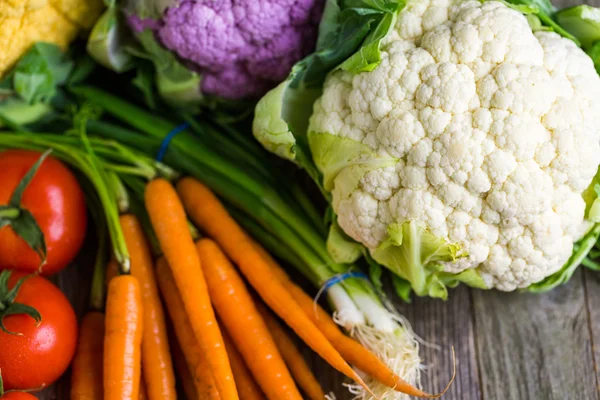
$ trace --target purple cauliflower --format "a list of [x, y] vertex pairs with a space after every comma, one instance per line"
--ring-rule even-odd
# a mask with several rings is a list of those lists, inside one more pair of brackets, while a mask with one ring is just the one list
[[246, 99], [257, 98], [286, 78], [293, 65], [314, 49], [324, 0], [181, 0], [165, 9], [160, 20], [150, 23], [135, 17], [129, 18], [130, 26], [135, 30], [152, 29], [163, 46], [176, 54], [189, 69], [202, 75], [201, 88], [203, 93], [229, 99]]

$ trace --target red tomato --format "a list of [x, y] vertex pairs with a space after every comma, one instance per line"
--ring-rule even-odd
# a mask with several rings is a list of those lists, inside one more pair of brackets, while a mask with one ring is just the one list
[[18, 392], [10, 392], [5, 394], [4, 396], [0, 397], [0, 400], [36, 400], [38, 399], [34, 396], [28, 393], [24, 392], [20, 392], [16, 391]]
[[[81, 248], [87, 227], [87, 215], [84, 194], [75, 177], [64, 164], [49, 156], [42, 164], [23, 194], [22, 207], [30, 211], [36, 220], [44, 235], [47, 248], [47, 262], [43, 267], [42, 274], [47, 275], [53, 274], [64, 268], [75, 256]], [[8, 150], [0, 153], [0, 204], [7, 204], [18, 184], [26, 173], [39, 158], [41, 154], [37, 152], [21, 150]], [[9, 227], [0, 228], [0, 264], [3, 268], [34, 272], [39, 268], [40, 257]]]
[[[40, 276], [30, 276], [22, 285], [14, 302], [34, 307], [41, 315], [42, 321], [38, 327], [31, 316], [23, 314], [11, 315], [5, 317], [3, 321], [7, 331], [21, 333], [22, 335], [8, 334], [0, 330], [0, 366], [5, 390], [19, 390], [36, 389], [52, 384], [63, 374], [68, 367], [74, 355], [77, 341], [77, 322], [75, 314], [69, 302], [62, 292], [49, 281]], [[8, 287], [12, 288], [16, 282], [26, 274], [14, 271], [8, 281]]]

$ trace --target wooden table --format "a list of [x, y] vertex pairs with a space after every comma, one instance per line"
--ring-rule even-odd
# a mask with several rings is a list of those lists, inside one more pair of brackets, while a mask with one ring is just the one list
[[[428, 299], [417, 299], [410, 305], [396, 302], [399, 311], [410, 320], [416, 333], [428, 342], [442, 345], [442, 349], [423, 347], [421, 351], [422, 358], [429, 368], [423, 375], [423, 387], [434, 392], [440, 390], [449, 379], [451, 372], [451, 346], [455, 346], [458, 373], [454, 384], [443, 398], [447, 400], [577, 400], [600, 400], [600, 274], [579, 270], [567, 285], [542, 295], [472, 290], [463, 286], [451, 291], [447, 302]], [[89, 272], [94, 250], [93, 243], [87, 243], [77, 262], [57, 278], [57, 282], [70, 297], [80, 315], [84, 312], [90, 280]], [[306, 349], [305, 353], [326, 390], [335, 392], [338, 399], [350, 399], [341, 386], [344, 379]], [[65, 376], [62, 381], [38, 395], [42, 399], [67, 400], [69, 376]], [[554, 1], [557, 6], [579, 4], [577, 0]], [[589, 4], [600, 5], [600, 0], [591, 0]]]

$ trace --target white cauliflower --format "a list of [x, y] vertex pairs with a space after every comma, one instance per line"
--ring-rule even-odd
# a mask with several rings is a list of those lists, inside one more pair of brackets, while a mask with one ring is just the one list
[[[573, 245], [589, 230], [583, 193], [593, 180], [600, 162], [600, 81], [591, 59], [574, 43], [552, 32], [532, 32], [525, 16], [498, 1], [411, 0], [399, 15], [395, 27], [383, 41], [380, 64], [372, 71], [355, 74], [338, 69], [326, 79], [322, 96], [315, 103], [309, 127], [309, 141], [317, 165], [324, 173], [340, 227], [352, 238], [366, 246], [375, 259], [414, 283], [410, 271], [402, 270], [405, 254], [385, 255], [386, 248], [408, 246], [408, 239], [430, 235], [429, 242], [441, 239], [434, 248], [418, 248], [426, 262], [435, 261], [442, 271], [454, 274], [475, 270], [486, 286], [508, 291], [527, 287], [558, 271], [572, 255]], [[325, 142], [338, 149], [336, 142], [322, 138], [329, 135], [356, 143], [356, 150], [345, 153], [347, 164], [333, 171], [323, 158], [331, 155], [321, 148]]]

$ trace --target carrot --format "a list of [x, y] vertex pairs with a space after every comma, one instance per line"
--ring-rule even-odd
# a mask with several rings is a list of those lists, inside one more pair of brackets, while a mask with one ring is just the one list
[[292, 339], [276, 319], [267, 309], [263, 304], [257, 302], [256, 305], [264, 320], [285, 362], [298, 385], [310, 400], [323, 400], [325, 396], [321, 386], [300, 352], [295, 345]]
[[104, 361], [103, 376], [104, 388], [104, 400], [110, 400], [137, 399], [139, 395], [141, 368], [141, 348], [143, 324], [143, 315], [141, 289], [135, 277], [129, 275], [120, 275], [109, 282], [105, 322]]
[[252, 240], [241, 228], [229, 214], [214, 194], [205, 186], [195, 179], [187, 177], [180, 180], [177, 186], [178, 192], [189, 215], [193, 221], [220, 245], [230, 259], [237, 264], [243, 274], [267, 305], [291, 327], [305, 343], [337, 370], [356, 381], [368, 391], [372, 393], [362, 379], [348, 364], [297, 304], [285, 287], [271, 272], [271, 267], [256, 249]]
[[[149, 398], [147, 386], [148, 386], [146, 383], [144, 378], [143, 377], [140, 381], [140, 388], [138, 400], [148, 400]], [[144, 371], [142, 367], [142, 376], [144, 375]]]
[[119, 275], [119, 267], [118, 263], [115, 258], [111, 258], [106, 268], [106, 276], [105, 281], [107, 286], [111, 280], [115, 277]]
[[143, 229], [138, 219], [132, 214], [120, 216], [120, 224], [130, 256], [131, 268], [131, 273], [139, 282], [142, 292], [142, 297], [144, 305], [143, 314], [142, 365], [143, 376], [148, 390], [148, 399], [153, 400], [168, 400], [177, 398], [175, 379], [167, 334], [164, 311], [160, 298], [154, 271], [154, 265], [149, 244], [144, 234]]
[[84, 316], [80, 326], [79, 339], [76, 353], [72, 365], [72, 373], [70, 398], [73, 400], [103, 400], [103, 361], [102, 361], [104, 341], [104, 327], [105, 321], [104, 314], [98, 311], [91, 311]]
[[283, 269], [262, 247], [255, 243], [257, 249], [271, 266], [273, 274], [285, 285], [295, 300], [333, 345], [348, 362], [385, 385], [395, 390], [412, 396], [430, 398], [435, 398], [440, 396], [447, 390], [453, 379], [440, 394], [429, 394], [415, 387], [397, 375], [382, 361], [374, 354], [358, 342], [344, 334], [326, 311], [320, 306], [315, 304], [312, 298], [303, 291], [299, 286], [294, 283]]
[[98, 231], [98, 250], [94, 266], [90, 300], [90, 311], [84, 316], [81, 322], [77, 347], [72, 366], [71, 390], [70, 398], [74, 400], [103, 400], [103, 361], [105, 322], [105, 317], [102, 311], [104, 307], [105, 288], [104, 275], [106, 269], [105, 260], [105, 233], [103, 229], [103, 221], [98, 221], [98, 215], [96, 219]]
[[256, 308], [252, 298], [241, 277], [217, 245], [211, 239], [202, 239], [197, 242], [196, 247], [200, 257], [211, 300], [219, 317], [260, 387], [269, 399], [294, 399], [301, 400], [302, 398], [267, 328]]
[[164, 257], [161, 257], [157, 262], [156, 270], [158, 283], [170, 316], [172, 321], [177, 341], [182, 350], [188, 366], [193, 378], [196, 391], [198, 395], [197, 399], [206, 400], [218, 400], [220, 397], [213, 378], [211, 369], [193, 332], [188, 318], [186, 314], [183, 302], [180, 296], [174, 280], [173, 275]]
[[264, 399], [264, 396], [244, 361], [241, 355], [225, 329], [223, 333], [226, 347], [229, 357], [240, 397], [241, 400], [260, 400]]
[[[184, 394], [188, 400], [193, 400], [199, 398], [193, 377], [182, 350], [175, 338], [170, 341], [171, 346], [171, 351], [175, 369]], [[210, 369], [206, 370], [210, 373]]]
[[159, 178], [152, 181], [146, 186], [145, 199], [146, 207], [160, 246], [168, 263], [171, 267], [176, 284], [184, 304], [193, 331], [211, 368], [218, 392], [223, 400], [231, 400], [238, 399], [238, 395], [227, 355], [222, 338], [211, 303], [206, 283], [188, 226], [186, 216], [182, 205], [173, 186], [167, 180]]

